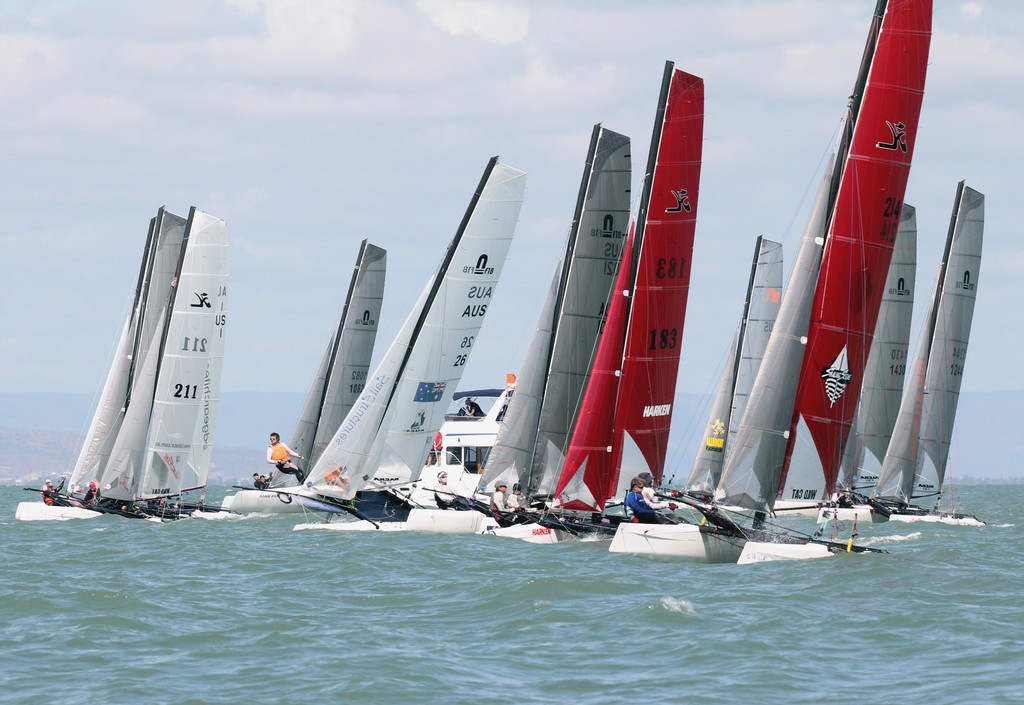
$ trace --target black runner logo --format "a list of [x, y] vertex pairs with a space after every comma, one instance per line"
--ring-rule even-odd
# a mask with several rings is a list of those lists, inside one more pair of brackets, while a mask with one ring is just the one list
[[688, 193], [686, 189], [682, 189], [678, 190], [670, 190], [671, 195], [675, 198], [677, 206], [665, 209], [665, 213], [674, 213], [684, 211], [688, 213], [692, 211], [691, 206], [688, 200]]
[[211, 308], [211, 304], [208, 297], [207, 293], [194, 292], [198, 299], [198, 302], [191, 304], [191, 307], [201, 307]]
[[895, 151], [898, 147], [905, 154], [908, 150], [905, 138], [906, 136], [906, 126], [903, 122], [892, 123], [886, 120], [886, 125], [890, 128], [892, 141], [888, 143], [879, 142], [875, 145], [879, 148]]

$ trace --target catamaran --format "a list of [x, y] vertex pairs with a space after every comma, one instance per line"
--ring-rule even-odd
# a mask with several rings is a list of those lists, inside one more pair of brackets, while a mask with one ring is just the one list
[[[834, 490], [847, 436], [857, 406], [866, 356], [874, 329], [899, 224], [920, 112], [931, 35], [931, 0], [880, 0], [876, 6], [864, 55], [835, 157], [822, 181], [773, 332], [711, 505], [699, 506], [709, 523], [722, 523], [722, 532], [698, 534], [700, 527], [680, 524], [674, 536], [659, 536], [635, 548], [694, 561], [733, 560], [751, 562], [781, 558], [824, 557], [853, 544], [814, 540], [783, 531], [762, 532], [789, 474], [795, 500], [807, 501]], [[754, 513], [749, 527], [723, 521], [721, 507], [737, 507]], [[675, 539], [686, 546], [677, 549], [671, 545]]]
[[[966, 525], [984, 525], [983, 521], [972, 515], [939, 508], [962, 377], [964, 370], [979, 278], [984, 226], [984, 195], [960, 182], [958, 186], [944, 252], [930, 306], [921, 334], [895, 426], [870, 503], [878, 511], [893, 521], [927, 521]], [[913, 503], [915, 499], [935, 497], [935, 508], [923, 508]]]
[[[536, 495], [553, 482], [553, 468], [560, 467], [593, 358], [622, 249], [629, 214], [630, 164], [630, 138], [597, 125], [593, 129], [580, 188], [563, 258], [556, 270], [521, 371], [508, 385], [485, 419], [451, 418], [442, 427], [444, 465], [426, 469], [406, 525], [411, 529], [457, 533], [510, 531], [532, 539], [550, 537], [551, 531], [500, 527], [490, 509], [489, 495], [499, 480], [533, 489], [527, 493]], [[424, 495], [424, 490], [436, 486], [437, 472], [444, 472], [451, 491], [460, 498], [449, 502], [437, 495], [447, 508], [464, 508], [467, 503], [482, 510], [473, 513], [440, 511], [432, 494]]]
[[[41, 502], [20, 502], [15, 515], [22, 520], [91, 518], [106, 514], [161, 520], [190, 515], [202, 508], [213, 446], [227, 318], [227, 241], [225, 221], [193, 208], [186, 220], [161, 208], [151, 222], [133, 301], [119, 336], [115, 355], [84, 443], [68, 482]], [[198, 493], [198, 501], [188, 501]]]
[[[288, 443], [302, 459], [307, 468], [313, 467], [363, 390], [367, 378], [381, 313], [386, 270], [386, 251], [363, 239], [350, 281], [338, 326], [332, 333]], [[278, 489], [300, 483], [295, 476], [281, 473], [265, 490], [243, 489], [223, 499], [222, 508], [238, 513], [289, 513], [305, 511], [311, 503], [290, 493], [279, 493]]]
[[316, 508], [351, 514], [361, 521], [300, 524], [298, 528], [377, 529], [400, 523], [408, 516], [410, 490], [422, 471], [430, 447], [470, 355], [499, 278], [515, 229], [525, 189], [525, 173], [494, 159], [489, 162], [462, 221], [437, 270], [427, 284], [398, 335], [371, 375], [359, 398], [340, 425], [301, 487], [287, 487], [277, 490], [316, 504]]

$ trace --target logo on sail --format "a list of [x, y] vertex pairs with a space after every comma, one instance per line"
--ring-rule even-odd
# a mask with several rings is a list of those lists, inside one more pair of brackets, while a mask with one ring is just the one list
[[414, 402], [436, 402], [441, 399], [446, 388], [446, 382], [419, 382], [414, 398]]
[[671, 411], [671, 404], [664, 404], [662, 405], [653, 405], [645, 406], [643, 412], [643, 417], [653, 417], [668, 416]]
[[822, 370], [821, 378], [825, 380], [825, 390], [830, 402], [830, 406], [834, 406], [837, 400], [841, 397], [852, 378], [847, 359], [847, 348], [845, 344], [842, 350], [830, 366]]
[[422, 431], [427, 416], [423, 410], [416, 411], [416, 419], [410, 426], [407, 431], [411, 433], [417, 433]]
[[484, 254], [479, 256], [475, 267], [471, 266], [467, 266], [463, 267], [463, 273], [477, 274], [480, 275], [489, 275], [494, 273], [495, 269], [492, 267], [488, 267], [488, 255]]
[[211, 308], [211, 304], [209, 300], [209, 295], [205, 293], [194, 292], [195, 296], [197, 297], [198, 301], [197, 303], [192, 303], [189, 307]]
[[615, 220], [613, 214], [604, 214], [602, 221], [602, 226], [599, 228], [592, 228], [590, 232], [592, 237], [606, 238], [611, 239], [620, 239], [624, 236], [622, 230], [615, 227]]
[[371, 317], [371, 312], [367, 309], [363, 311], [361, 316], [354, 319], [353, 324], [363, 326], [372, 326], [376, 325], [377, 321]]
[[706, 450], [721, 452], [724, 448], [725, 441], [724, 436], [726, 429], [725, 423], [717, 417], [711, 424], [709, 428], [710, 435], [705, 438]]
[[889, 295], [903, 297], [910, 296], [912, 292], [907, 286], [904, 277], [899, 277], [896, 287], [890, 287], [888, 291]]
[[666, 208], [665, 213], [674, 213], [684, 211], [690, 213], [692, 209], [688, 199], [688, 193], [686, 189], [682, 189], [678, 190], [670, 190], [671, 195], [676, 199], [676, 206], [670, 208]]
[[975, 288], [975, 284], [973, 283], [970, 271], [965, 271], [962, 280], [955, 283], [955, 288], [960, 290], [969, 291], [973, 291]]
[[903, 153], [907, 153], [908, 149], [906, 142], [906, 125], [902, 122], [893, 123], [886, 120], [886, 124], [889, 128], [891, 132], [891, 142], [885, 143], [880, 141], [875, 146], [879, 148], [894, 151], [898, 149]]

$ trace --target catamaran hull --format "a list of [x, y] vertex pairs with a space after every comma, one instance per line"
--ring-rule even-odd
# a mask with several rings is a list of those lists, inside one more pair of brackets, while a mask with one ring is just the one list
[[622, 523], [618, 527], [609, 547], [609, 552], [649, 555], [696, 563], [735, 563], [740, 556], [745, 540], [739, 537], [722, 535], [707, 531], [702, 531], [701, 527], [691, 524], [656, 524]]
[[888, 517], [876, 511], [868, 505], [855, 505], [852, 507], [842, 507], [838, 508], [830, 507], [824, 507], [819, 510], [817, 519], [819, 523], [833, 520], [835, 518], [841, 521], [851, 521], [879, 523], [888, 521]]
[[778, 560], [805, 560], [831, 557], [835, 554], [825, 545], [816, 543], [779, 543], [747, 541], [736, 562], [741, 565], [746, 564]]
[[935, 514], [901, 514], [893, 511], [888, 520], [893, 522], [914, 523], [922, 522], [933, 523], [939, 523], [963, 526], [986, 526], [985, 522], [971, 515], [965, 515], [941, 513]]
[[296, 524], [292, 531], [319, 530], [341, 532], [406, 531], [407, 527], [405, 521], [375, 523], [365, 520], [340, 521]]
[[490, 518], [477, 511], [464, 511], [418, 508], [412, 508], [405, 523], [407, 530], [449, 534], [473, 534], [480, 533], [483, 523]]
[[34, 521], [53, 520], [60, 521], [74, 519], [90, 519], [100, 517], [102, 513], [79, 507], [67, 506], [47, 505], [42, 502], [20, 502], [16, 509], [16, 519], [24, 521]]
[[819, 503], [795, 500], [777, 500], [773, 507], [773, 511], [780, 516], [800, 516], [817, 517], [821, 508]]
[[484, 517], [485, 521], [479, 533], [522, 540], [530, 543], [547, 544], [560, 543], [559, 531], [533, 523], [516, 524], [506, 527], [501, 527], [492, 519]]
[[301, 513], [307, 509], [303, 502], [304, 498], [299, 495], [283, 492], [256, 490], [241, 490], [233, 495], [226, 496], [221, 505], [222, 509], [241, 514], [257, 513], [272, 514]]

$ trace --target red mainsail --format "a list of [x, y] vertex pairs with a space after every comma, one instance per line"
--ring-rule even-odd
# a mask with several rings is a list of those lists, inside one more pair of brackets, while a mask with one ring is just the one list
[[932, 0], [891, 0], [883, 16], [857, 115], [850, 116], [853, 125], [849, 151], [842, 170], [826, 241], [813, 307], [780, 490], [784, 485], [798, 432], [809, 432], [824, 472], [826, 494], [834, 491], [844, 447], [856, 411], [866, 358], [869, 351], [896, 236], [915, 143], [925, 81], [931, 30]]

